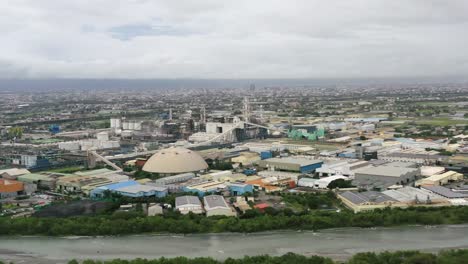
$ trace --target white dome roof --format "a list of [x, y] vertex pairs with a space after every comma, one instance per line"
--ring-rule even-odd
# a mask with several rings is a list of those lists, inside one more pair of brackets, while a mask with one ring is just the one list
[[157, 173], [169, 174], [190, 172], [194, 172], [206, 169], [208, 168], [208, 165], [202, 157], [197, 152], [184, 148], [178, 147], [174, 147], [161, 150], [152, 156], [148, 160], [143, 167], [143, 170], [148, 172]]

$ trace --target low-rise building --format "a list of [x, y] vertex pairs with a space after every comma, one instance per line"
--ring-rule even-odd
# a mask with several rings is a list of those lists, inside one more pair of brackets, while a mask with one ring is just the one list
[[54, 173], [49, 174], [43, 173], [45, 174], [31, 173], [29, 174], [25, 174], [18, 177], [18, 181], [20, 181], [25, 183], [34, 184], [36, 185], [38, 189], [55, 190], [56, 182], [58, 178], [64, 176], [64, 174], [52, 174]]
[[221, 191], [225, 189], [226, 189], [226, 185], [223, 183], [216, 181], [204, 181], [204, 182], [186, 186], [183, 187], [183, 191], [186, 192], [192, 192], [196, 193], [200, 196], [204, 196], [204, 195]]
[[1, 179], [0, 180], [0, 199], [15, 197], [20, 194], [24, 191], [24, 184], [21, 182], [13, 180]]
[[217, 195], [209, 195], [203, 197], [206, 212], [206, 216], [214, 216], [218, 215], [231, 216], [236, 216], [236, 214], [234, 210], [228, 205], [223, 196]]
[[253, 190], [254, 190], [252, 185], [243, 183], [228, 183], [227, 186], [231, 194], [232, 195], [234, 196], [243, 195], [247, 193], [249, 193], [253, 194]]
[[374, 191], [358, 192], [346, 191], [337, 195], [340, 200], [348, 207], [354, 211], [355, 213], [363, 211], [370, 211], [376, 209], [382, 209], [382, 208], [395, 206], [402, 205], [398, 201], [389, 196], [379, 192]]
[[175, 204], [175, 209], [181, 213], [182, 214], [187, 214], [191, 212], [195, 214], [202, 214], [203, 212], [203, 208], [201, 203], [198, 197], [196, 196], [179, 196], [181, 197], [176, 197]]
[[91, 198], [103, 198], [106, 191], [119, 194], [123, 196], [136, 198], [141, 197], [152, 197], [150, 196], [159, 197], [163, 197], [167, 195], [167, 188], [157, 186], [143, 185], [135, 181], [131, 180], [130, 181], [108, 184], [110, 185], [104, 185], [94, 189], [90, 193]]
[[165, 185], [178, 183], [187, 181], [195, 177], [195, 174], [190, 172], [188, 173], [184, 173], [166, 177], [161, 178], [154, 181], [156, 185]]
[[316, 169], [321, 167], [324, 161], [320, 160], [311, 159], [300, 157], [288, 157], [286, 158], [272, 158], [259, 161], [258, 164], [260, 167], [265, 168], [272, 170], [276, 170], [291, 171], [303, 173], [310, 173], [315, 171]]
[[388, 166], [378, 166], [376, 167], [367, 167], [359, 169], [355, 171], [355, 177], [353, 181], [353, 184], [360, 187], [368, 189], [378, 188], [383, 190], [390, 186], [397, 184], [403, 185], [415, 181], [419, 177], [420, 173], [419, 169], [415, 168], [411, 168]]
[[31, 173], [30, 172], [30, 171], [26, 169], [12, 168], [10, 169], [0, 170], [0, 178], [2, 178], [12, 180], [16, 180], [18, 176]]
[[447, 171], [447, 172], [440, 174], [433, 175], [427, 178], [422, 179], [416, 182], [415, 185], [418, 186], [431, 186], [444, 185], [449, 183], [450, 182], [460, 181], [464, 178], [463, 174], [455, 172], [456, 171]]

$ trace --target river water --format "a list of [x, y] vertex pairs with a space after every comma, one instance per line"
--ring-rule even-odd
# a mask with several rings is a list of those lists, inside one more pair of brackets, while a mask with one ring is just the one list
[[279, 255], [291, 252], [309, 255], [319, 255], [326, 256], [336, 259], [345, 259], [358, 252], [376, 251], [417, 250], [436, 252], [442, 249], [455, 248], [468, 248], [468, 225], [449, 225], [432, 227], [417, 226], [413, 227], [379, 228], [364, 229], [352, 228], [323, 230], [316, 232], [305, 231], [301, 232], [289, 231], [246, 234], [237, 234], [227, 233], [223, 234], [177, 235], [138, 235], [115, 237], [0, 237], [0, 260], [27, 263], [65, 263], [71, 259], [111, 259], [120, 258], [124, 259], [169, 257], [182, 256], [190, 257], [207, 256], [219, 259], [230, 257], [238, 258], [247, 255], [258, 255], [262, 254]]

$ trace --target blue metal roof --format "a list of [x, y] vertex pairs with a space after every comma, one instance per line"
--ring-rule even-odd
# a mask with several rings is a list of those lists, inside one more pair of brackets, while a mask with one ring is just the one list
[[110, 184], [108, 185], [100, 186], [99, 189], [110, 190], [116, 190], [125, 187], [133, 186], [134, 185], [138, 185], [139, 183], [135, 181], [132, 180], [128, 181], [122, 182]]

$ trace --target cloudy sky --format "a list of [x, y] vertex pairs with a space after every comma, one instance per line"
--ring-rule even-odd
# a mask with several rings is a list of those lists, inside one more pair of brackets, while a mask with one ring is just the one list
[[0, 5], [0, 78], [317, 78], [439, 76], [462, 75], [468, 73], [468, 0], [462, 0], [234, 0], [166, 0], [1, 0]]

